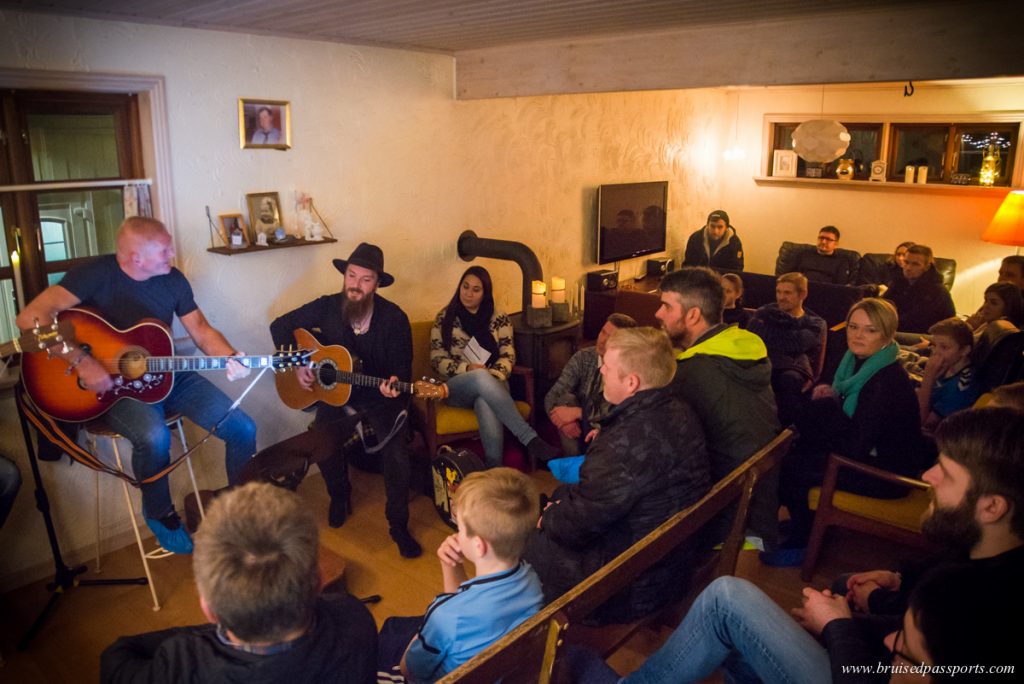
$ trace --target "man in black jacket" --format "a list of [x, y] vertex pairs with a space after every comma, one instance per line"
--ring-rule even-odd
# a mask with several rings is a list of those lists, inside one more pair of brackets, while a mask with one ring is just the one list
[[935, 437], [940, 451], [938, 462], [923, 474], [922, 479], [932, 486], [932, 501], [922, 525], [922, 532], [929, 541], [946, 550], [938, 555], [927, 555], [901, 564], [900, 571], [876, 570], [844, 576], [842, 586], [833, 586], [836, 593], [845, 595], [858, 610], [873, 614], [899, 614], [905, 610], [910, 592], [926, 571], [942, 562], [965, 561], [984, 567], [1003, 568], [1018, 578], [1024, 571], [1024, 416], [1012, 409], [1001, 406], [958, 412], [941, 423]]
[[941, 276], [934, 266], [934, 260], [931, 248], [920, 244], [916, 244], [907, 249], [902, 276], [897, 278], [883, 296], [894, 304], [899, 316], [899, 332], [926, 333], [930, 327], [939, 321], [956, 315], [955, 308], [949, 292], [943, 284]]
[[175, 628], [119, 639], [101, 655], [101, 682], [286, 682], [293, 684], [329, 681], [365, 684], [376, 681], [376, 629], [374, 619], [364, 605], [346, 593], [320, 593], [318, 563], [319, 535], [314, 517], [299, 496], [270, 484], [252, 483], [221, 495], [213, 502], [196, 537], [193, 564], [200, 605], [210, 624]]
[[[553, 600], [593, 573], [674, 514], [700, 499], [710, 488], [709, 466], [702, 430], [692, 410], [669, 387], [675, 371], [670, 342], [664, 333], [651, 328], [620, 329], [610, 336], [601, 369], [604, 380], [604, 397], [614, 406], [591, 443], [580, 470], [578, 483], [560, 487], [552, 496], [552, 503], [544, 510], [524, 556], [540, 576], [547, 601]], [[684, 548], [644, 573], [601, 611], [601, 619], [618, 622], [634, 620], [656, 609], [677, 592], [686, 589], [687, 555]]]
[[706, 226], [692, 233], [687, 242], [683, 262], [683, 266], [707, 266], [727, 270], [742, 271], [744, 267], [744, 257], [742, 244], [734, 228], [730, 223], [729, 215], [723, 210], [714, 210], [708, 217]]
[[[722, 324], [723, 290], [720, 276], [707, 268], [683, 268], [666, 276], [661, 283], [661, 304], [656, 316], [680, 352], [676, 353], [677, 366], [674, 387], [699, 417], [706, 436], [713, 481], [721, 479], [773, 439], [780, 431], [774, 394], [771, 385], [771, 365], [764, 342], [753, 333]], [[770, 548], [776, 543], [778, 535], [778, 474], [774, 470], [761, 478], [752, 500], [748, 524], [750, 530]], [[720, 537], [726, 537], [732, 508], [718, 519]]]
[[802, 273], [811, 281], [824, 282], [841, 285], [851, 285], [856, 277], [856, 261], [849, 258], [850, 253], [839, 251], [840, 231], [834, 226], [828, 225], [819, 229], [815, 251], [806, 249], [797, 253], [795, 261], [790, 270]]
[[779, 420], [784, 426], [792, 423], [801, 405], [805, 390], [815, 378], [818, 357], [825, 341], [826, 324], [821, 318], [803, 306], [808, 293], [808, 278], [802, 274], [793, 272], [777, 277], [776, 302], [767, 304], [757, 309], [746, 326], [747, 330], [759, 336], [765, 343], [771, 363], [771, 380], [778, 407]]
[[[276, 319], [269, 327], [276, 347], [295, 343], [293, 332], [300, 327], [307, 330], [320, 329], [317, 338], [322, 345], [341, 345], [362, 362], [361, 372], [368, 376], [389, 378], [378, 387], [352, 386], [350, 399], [345, 406], [319, 405], [314, 426], [337, 434], [338, 451], [335, 456], [319, 464], [331, 501], [328, 520], [331, 527], [338, 527], [344, 523], [350, 507], [350, 487], [342, 445], [351, 436], [355, 421], [347, 409], [352, 406], [371, 427], [383, 446], [378, 445], [386, 494], [386, 513], [391, 535], [403, 557], [418, 557], [422, 549], [408, 531], [408, 493], [410, 474], [408, 449], [402, 432], [404, 417], [402, 413], [408, 403], [391, 384], [398, 379], [407, 380], [411, 377], [412, 354], [411, 327], [407, 316], [397, 305], [377, 294], [377, 287], [386, 287], [394, 282], [393, 276], [385, 272], [383, 251], [375, 245], [360, 242], [348, 260], [334, 259], [333, 264], [344, 276], [343, 292], [323, 296]], [[296, 369], [296, 377], [302, 387], [310, 390], [314, 381], [314, 374], [307, 368]]]

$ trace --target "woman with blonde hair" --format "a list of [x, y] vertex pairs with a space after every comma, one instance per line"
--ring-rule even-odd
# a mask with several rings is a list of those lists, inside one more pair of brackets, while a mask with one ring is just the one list
[[[763, 561], [771, 565], [800, 565], [813, 519], [807, 500], [809, 489], [821, 485], [830, 452], [897, 474], [916, 477], [925, 465], [926, 452], [921, 434], [920, 412], [913, 384], [903, 367], [897, 361], [899, 348], [894, 339], [898, 325], [898, 315], [892, 303], [878, 298], [868, 298], [855, 303], [849, 310], [846, 326], [848, 348], [836, 372], [833, 382], [816, 386], [806, 409], [797, 416], [796, 422], [799, 438], [783, 465], [780, 477], [780, 502], [788, 508], [792, 522], [789, 537], [779, 551], [761, 555]], [[905, 494], [905, 489], [845, 470], [840, 472], [839, 487], [843, 490], [880, 498], [897, 498]]]

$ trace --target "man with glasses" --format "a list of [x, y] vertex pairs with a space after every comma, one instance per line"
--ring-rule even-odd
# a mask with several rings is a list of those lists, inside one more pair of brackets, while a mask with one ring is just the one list
[[[927, 528], [931, 537], [941, 531], [947, 544], [970, 547], [970, 561], [939, 563], [913, 588], [907, 608], [887, 616], [857, 616], [844, 594], [804, 587], [802, 605], [792, 611], [793, 618], [751, 582], [731, 576], [717, 579], [700, 594], [686, 617], [665, 644], [624, 682], [684, 682], [704, 680], [720, 667], [726, 669], [729, 681], [806, 682], [835, 681], [884, 681], [890, 678], [877, 665], [972, 665], [999, 666], [1013, 663], [1021, 656], [1006, 647], [1015, 632], [1005, 621], [1023, 608], [1020, 581], [1024, 539], [1024, 421], [1020, 412], [1007, 408], [987, 408], [956, 413], [940, 426], [936, 439], [941, 453], [939, 464], [926, 475], [934, 490]], [[873, 673], [854, 675], [842, 668], [855, 665], [876, 666]]]
[[803, 250], [797, 254], [795, 261], [790, 270], [802, 273], [811, 281], [845, 285], [852, 284], [856, 276], [854, 265], [856, 261], [848, 258], [847, 253], [839, 252], [840, 230], [834, 226], [828, 225], [821, 228], [818, 233], [815, 252], [808, 249]]

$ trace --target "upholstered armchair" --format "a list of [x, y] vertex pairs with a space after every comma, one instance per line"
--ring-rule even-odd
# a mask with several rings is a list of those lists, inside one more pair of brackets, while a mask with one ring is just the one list
[[[422, 434], [430, 456], [434, 456], [440, 446], [463, 440], [476, 438], [480, 432], [474, 409], [451, 407], [443, 400], [415, 398], [413, 404], [412, 418], [414, 427]], [[430, 333], [433, 321], [412, 322], [413, 360], [413, 378], [437, 377], [430, 364]], [[534, 375], [532, 369], [517, 365], [513, 368], [510, 380], [514, 396], [518, 394], [520, 398], [514, 403], [525, 420], [532, 423], [534, 404]]]

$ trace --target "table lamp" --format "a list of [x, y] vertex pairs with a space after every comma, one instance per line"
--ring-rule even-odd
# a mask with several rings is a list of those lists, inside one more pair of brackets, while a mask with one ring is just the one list
[[1017, 247], [1017, 254], [1020, 255], [1020, 247], [1024, 245], [1024, 190], [1013, 190], [1008, 194], [981, 236], [982, 240], [993, 243]]

